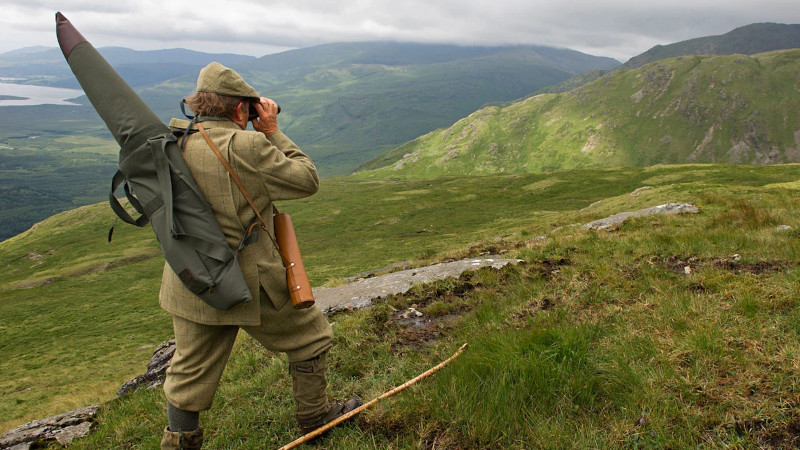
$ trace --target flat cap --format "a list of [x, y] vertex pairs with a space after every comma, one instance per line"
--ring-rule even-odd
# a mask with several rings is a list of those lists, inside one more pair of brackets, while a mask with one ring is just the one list
[[200, 71], [197, 82], [196, 92], [207, 92], [236, 97], [253, 98], [257, 99], [261, 97], [252, 86], [251, 86], [235, 71], [217, 62], [212, 62]]

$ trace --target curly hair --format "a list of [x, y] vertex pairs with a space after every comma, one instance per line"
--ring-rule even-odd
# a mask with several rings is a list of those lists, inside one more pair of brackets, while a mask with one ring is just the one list
[[233, 118], [236, 112], [236, 108], [239, 103], [243, 103], [243, 108], [247, 111], [250, 100], [243, 98], [223, 95], [207, 92], [198, 92], [185, 99], [186, 103], [195, 114], [200, 116], [223, 117]]

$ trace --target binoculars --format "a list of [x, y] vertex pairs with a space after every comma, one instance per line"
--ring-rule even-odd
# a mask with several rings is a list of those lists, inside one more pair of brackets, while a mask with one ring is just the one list
[[[259, 118], [258, 113], [255, 107], [255, 103], [250, 103], [249, 108], [249, 113], [248, 122], [251, 121], [255, 120]], [[280, 105], [277, 105], [277, 114], [280, 114], [281, 110], [281, 109]]]

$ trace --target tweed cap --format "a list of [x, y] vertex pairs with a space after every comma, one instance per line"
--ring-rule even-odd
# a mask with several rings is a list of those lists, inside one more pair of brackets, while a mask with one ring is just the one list
[[197, 82], [196, 92], [207, 92], [236, 97], [252, 98], [257, 99], [261, 97], [252, 86], [251, 86], [237, 73], [233, 70], [216, 62], [212, 62], [200, 71]]

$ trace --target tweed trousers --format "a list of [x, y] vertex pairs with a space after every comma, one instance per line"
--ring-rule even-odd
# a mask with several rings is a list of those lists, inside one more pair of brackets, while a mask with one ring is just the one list
[[176, 350], [167, 373], [164, 389], [167, 400], [175, 407], [189, 411], [201, 411], [210, 409], [223, 372], [240, 327], [270, 351], [286, 353], [290, 363], [309, 360], [327, 351], [331, 346], [333, 335], [331, 326], [318, 307], [294, 310], [290, 301], [283, 302], [279, 309], [274, 306], [262, 287], [259, 294], [261, 323], [257, 326], [207, 325], [197, 323], [172, 315], [176, 342]]

